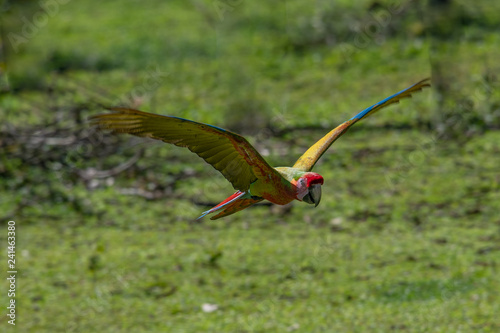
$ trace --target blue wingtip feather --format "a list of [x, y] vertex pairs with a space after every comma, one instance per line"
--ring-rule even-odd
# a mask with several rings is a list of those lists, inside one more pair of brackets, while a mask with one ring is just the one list
[[[349, 120], [359, 120], [366, 116], [368, 114], [374, 109], [383, 104], [389, 101], [394, 98], [398, 97], [401, 94], [424, 82], [429, 80], [430, 79], [425, 79], [421, 81], [412, 85], [411, 86], [396, 93], [371, 106], [363, 110]], [[423, 87], [426, 86], [425, 84]]]

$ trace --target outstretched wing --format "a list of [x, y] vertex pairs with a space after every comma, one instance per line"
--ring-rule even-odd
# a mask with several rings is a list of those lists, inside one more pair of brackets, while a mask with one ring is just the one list
[[153, 114], [126, 108], [110, 108], [114, 113], [98, 115], [90, 118], [92, 124], [97, 125], [102, 129], [109, 129], [115, 132], [132, 134], [138, 136], [156, 139], [182, 147], [186, 147], [222, 173], [235, 189], [243, 192], [248, 190], [251, 183], [260, 178], [273, 179], [281, 178], [280, 174], [266, 162], [253, 146], [247, 140], [241, 136], [221, 128], [176, 117]]
[[298, 160], [293, 167], [305, 171], [310, 171], [319, 159], [330, 146], [356, 122], [368, 116], [393, 103], [398, 103], [401, 99], [411, 97], [412, 93], [422, 90], [423, 87], [430, 87], [429, 78], [427, 78], [373, 105], [362, 111], [347, 121], [338, 126], [309, 148]]

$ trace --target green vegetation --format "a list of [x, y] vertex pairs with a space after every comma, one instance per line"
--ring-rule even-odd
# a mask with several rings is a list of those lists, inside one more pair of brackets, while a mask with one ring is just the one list
[[[25, 0], [6, 4], [1, 11], [3, 28], [0, 64], [0, 208], [4, 273], [7, 269], [6, 247], [7, 221], [16, 220], [17, 310], [16, 328], [6, 323], [7, 281], [1, 282], [2, 331], [40, 332], [500, 332], [500, 258], [500, 170], [499, 3], [483, 0], [468, 3], [454, 0], [445, 17], [414, 0], [396, 8], [385, 1], [225, 1], [49, 1], [53, 7], [43, 9], [38, 1]], [[375, 102], [432, 74], [433, 87], [376, 114], [354, 127], [331, 148], [314, 169], [325, 177], [322, 202], [317, 208], [297, 202], [291, 207], [259, 205], [218, 221], [194, 221], [201, 212], [229, 196], [234, 190], [221, 175], [187, 150], [132, 137], [96, 133], [85, 124], [88, 116], [103, 112], [102, 105], [121, 105], [213, 124], [243, 133], [274, 166], [290, 166], [307, 148], [330, 129]]]

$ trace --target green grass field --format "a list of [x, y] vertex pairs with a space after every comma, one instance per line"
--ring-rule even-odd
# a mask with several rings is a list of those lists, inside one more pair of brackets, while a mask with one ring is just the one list
[[[500, 332], [500, 176], [499, 5], [483, 0], [470, 4], [456, 0], [449, 14], [440, 17], [424, 3], [402, 2], [399, 8], [385, 1], [283, 1], [279, 2], [221, 1], [49, 1], [46, 5], [27, 0], [5, 3], [1, 10], [0, 105], [0, 197], [2, 276], [7, 276], [7, 221], [16, 221], [16, 326], [8, 324], [9, 285], [5, 277], [0, 284], [1, 332], [46, 332]], [[273, 166], [290, 166], [317, 139], [364, 108], [424, 78], [432, 76], [434, 86], [359, 123], [330, 148], [313, 170], [325, 178], [322, 201], [317, 208], [297, 201], [291, 206], [258, 205], [218, 221], [195, 221], [202, 212], [234, 192], [224, 177], [187, 150], [138, 138], [97, 133], [87, 125], [86, 117], [104, 112], [102, 105], [121, 105], [217, 125], [244, 134]]]

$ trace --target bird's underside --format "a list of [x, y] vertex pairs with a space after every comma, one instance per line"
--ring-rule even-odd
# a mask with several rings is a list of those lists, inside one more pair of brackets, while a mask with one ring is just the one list
[[320, 175], [311, 171], [318, 160], [336, 140], [358, 121], [393, 103], [398, 103], [401, 99], [411, 97], [412, 93], [419, 91], [423, 88], [430, 86], [429, 79], [425, 79], [369, 107], [335, 128], [318, 141], [303, 154], [291, 168], [272, 168], [252, 145], [242, 136], [218, 127], [176, 117], [153, 114], [126, 108], [108, 108], [113, 112], [90, 117], [91, 123], [102, 129], [108, 129], [118, 133], [127, 133], [143, 137], [148, 137], [186, 148], [198, 155], [220, 172], [233, 186], [238, 191], [218, 205], [203, 213], [200, 217], [217, 212], [211, 219], [216, 219], [233, 214], [265, 199], [277, 204], [285, 204], [294, 200], [298, 200], [317, 205], [321, 197], [321, 186], [324, 180]]

